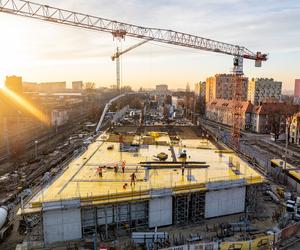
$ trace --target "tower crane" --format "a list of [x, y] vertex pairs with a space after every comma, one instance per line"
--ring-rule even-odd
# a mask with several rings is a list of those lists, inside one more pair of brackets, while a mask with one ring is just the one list
[[[243, 59], [254, 60], [256, 67], [261, 67], [262, 61], [267, 61], [267, 54], [259, 52], [253, 52], [243, 46], [235, 45], [205, 38], [198, 36], [166, 29], [152, 28], [125, 23], [114, 20], [77, 12], [49, 6], [22, 0], [0, 0], [0, 12], [14, 15], [27, 17], [53, 23], [62, 24], [92, 30], [111, 33], [115, 37], [120, 38], [131, 37], [146, 40], [151, 40], [155, 42], [164, 43], [184, 47], [224, 54], [233, 56], [234, 60], [233, 67], [234, 89], [233, 90], [234, 103], [232, 111], [232, 138], [233, 146], [238, 148], [239, 144], [241, 121], [241, 81], [243, 73]], [[116, 54], [121, 53], [117, 51]]]
[[116, 77], [117, 89], [120, 90], [120, 84], [121, 80], [120, 73], [120, 56], [142, 45], [148, 42], [153, 39], [148, 39], [143, 41], [142, 41], [122, 51], [119, 51], [119, 47], [117, 47], [116, 52], [112, 57], [111, 56], [112, 61], [116, 61]]

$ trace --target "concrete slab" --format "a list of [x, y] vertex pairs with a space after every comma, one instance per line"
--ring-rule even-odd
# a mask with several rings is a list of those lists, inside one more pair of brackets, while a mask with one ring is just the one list
[[[204, 161], [210, 166], [206, 169], [192, 169], [190, 173], [185, 169], [183, 177], [180, 169], [155, 169], [147, 170], [139, 165], [138, 162], [154, 161], [154, 156], [161, 152], [168, 154], [168, 161], [172, 162], [172, 154], [170, 150], [170, 146], [154, 145], [150, 145], [140, 148], [139, 152], [119, 152], [119, 143], [103, 141], [103, 136], [88, 147], [87, 151], [79, 157], [71, 162], [63, 174], [50, 185], [44, 189], [39, 193], [29, 202], [29, 206], [24, 211], [29, 212], [41, 206], [42, 202], [69, 199], [78, 199], [95, 203], [107, 202], [111, 199], [130, 200], [137, 196], [145, 198], [150, 197], [150, 189], [172, 188], [174, 192], [182, 192], [194, 189], [205, 188], [206, 184], [210, 182], [246, 179], [246, 184], [259, 183], [263, 181], [263, 177], [249, 166], [233, 153], [221, 154], [215, 151], [215, 148], [209, 149], [203, 149], [197, 148], [201, 140], [188, 140], [186, 144], [186, 148], [188, 155], [187, 161]], [[239, 175], [229, 167], [229, 157], [233, 157], [233, 162], [239, 162]], [[107, 166], [103, 170], [103, 177], [99, 177], [97, 170], [98, 166]], [[135, 171], [137, 179], [135, 185], [130, 183], [131, 178], [130, 175]], [[125, 160], [127, 164], [124, 175], [121, 170], [121, 162]], [[120, 165], [119, 172], [115, 175], [113, 166], [116, 162]], [[180, 147], [174, 147], [175, 154], [178, 154]], [[114, 145], [114, 149], [107, 149], [108, 145]], [[190, 174], [194, 178], [186, 178]]]

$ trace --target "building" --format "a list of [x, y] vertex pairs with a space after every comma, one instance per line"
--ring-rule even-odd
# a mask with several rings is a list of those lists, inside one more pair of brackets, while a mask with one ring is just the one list
[[296, 79], [295, 81], [294, 92], [294, 102], [298, 104], [300, 104], [300, 79]]
[[286, 103], [270, 102], [262, 103], [254, 106], [251, 116], [251, 131], [258, 133], [271, 133], [275, 135], [275, 139], [277, 139], [279, 135], [285, 133], [286, 125], [286, 121], [287, 117], [291, 116], [299, 110], [299, 106], [291, 104]]
[[159, 93], [163, 94], [168, 93], [168, 85], [162, 84], [158, 85], [156, 85], [156, 92]]
[[22, 78], [23, 77], [16, 76], [12, 75], [14, 76], [6, 76], [5, 85], [7, 88], [14, 92], [18, 94], [22, 94], [23, 93]]
[[83, 88], [83, 82], [81, 81], [73, 81], [72, 84], [72, 89], [75, 90], [82, 90]]
[[66, 82], [43, 82], [39, 84], [39, 92], [55, 92], [64, 91], [66, 88]]
[[289, 138], [290, 143], [293, 143], [297, 145], [300, 145], [300, 112], [298, 112], [292, 116], [290, 125]]
[[66, 124], [68, 122], [69, 116], [68, 111], [64, 109], [53, 109], [51, 113], [51, 122], [52, 126], [60, 126]]
[[248, 88], [248, 100], [250, 100], [253, 104], [257, 104], [261, 102], [270, 101], [280, 101], [281, 99], [282, 87], [282, 82], [277, 81], [273, 81], [275, 80], [271, 78], [253, 78], [249, 81]]
[[200, 83], [196, 83], [195, 86], [194, 92], [196, 96], [201, 96], [205, 98], [206, 91], [205, 93], [206, 82], [198, 82]]
[[[214, 76], [212, 76], [206, 79], [206, 87], [205, 92], [206, 90], [205, 101], [209, 102], [215, 99], [220, 99], [231, 100], [233, 97], [234, 84], [233, 79], [233, 75], [231, 74], [217, 74]], [[248, 78], [244, 77], [242, 79], [242, 88], [241, 99], [242, 101], [246, 101], [247, 99], [248, 83]]]
[[26, 92], [39, 92], [39, 85], [37, 83], [33, 82], [22, 82], [23, 87], [23, 91]]
[[[51, 244], [89, 238], [95, 234], [100, 234], [103, 241], [111, 239], [111, 235], [127, 235], [132, 232], [142, 232], [159, 227], [174, 225], [179, 226], [191, 223], [202, 223], [207, 219], [232, 214], [241, 213], [251, 208], [255, 203], [257, 190], [263, 181], [263, 177], [233, 153], [225, 154], [221, 157], [214, 149], [200, 149], [192, 148], [195, 142], [184, 141], [190, 159], [195, 165], [200, 164], [192, 170], [192, 181], [188, 170], [182, 173], [180, 169], [182, 165], [180, 162], [171, 162], [172, 166], [166, 168], [158, 162], [149, 162], [153, 157], [153, 153], [166, 152], [168, 158], [172, 159], [171, 145], [158, 145], [155, 140], [146, 147], [140, 147], [138, 142], [133, 148], [140, 153], [133, 154], [126, 150], [123, 143], [107, 141], [99, 138], [90, 145], [85, 153], [73, 160], [61, 175], [54, 179], [52, 183], [46, 186], [29, 201], [24, 208], [19, 210], [26, 220], [31, 220], [31, 216], [40, 218], [42, 228], [39, 232], [47, 247], [51, 248]], [[99, 166], [109, 166], [114, 162], [118, 162], [126, 159], [126, 167], [123, 174], [119, 172], [115, 173], [112, 167], [103, 167], [100, 176]], [[210, 166], [205, 169], [201, 168], [202, 160]], [[136, 174], [136, 181], [131, 183], [132, 173]], [[123, 135], [124, 141], [131, 137]], [[124, 147], [122, 154], [118, 151]], [[174, 149], [179, 152], [179, 147]], [[143, 139], [147, 138], [146, 134]]]
[[200, 82], [195, 84], [195, 102], [196, 100], [195, 108], [195, 112], [197, 112], [201, 114], [204, 114], [205, 112], [205, 104], [206, 86], [206, 82]]
[[[241, 129], [246, 130], [257, 133], [273, 133], [277, 139], [279, 135], [285, 133], [286, 120], [288, 116], [290, 116], [297, 112], [300, 109], [298, 105], [296, 105], [285, 103], [271, 102], [261, 103], [257, 105], [254, 105], [249, 101], [245, 102], [242, 102], [242, 112]], [[206, 118], [223, 124], [231, 126], [232, 124], [232, 120], [233, 100], [228, 100], [216, 99], [206, 104]]]
[[[233, 102], [232, 100], [216, 99], [215, 99], [206, 104], [206, 112], [205, 114], [207, 119], [215, 121], [219, 123], [227, 125], [232, 126], [233, 123], [232, 118]], [[253, 105], [248, 101], [243, 101], [245, 102], [241, 102], [241, 129], [246, 130], [250, 129], [251, 123], [251, 114], [253, 107]]]

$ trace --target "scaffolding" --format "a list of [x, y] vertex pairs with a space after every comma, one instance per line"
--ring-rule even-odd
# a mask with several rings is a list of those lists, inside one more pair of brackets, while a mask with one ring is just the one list
[[178, 195], [174, 197], [174, 224], [178, 225], [182, 225], [190, 223], [199, 223], [203, 221], [204, 220], [205, 204], [205, 192], [194, 192], [186, 194]]
[[188, 223], [189, 211], [189, 194], [185, 194], [181, 195], [175, 196], [175, 205], [174, 222], [175, 224], [180, 225]]
[[260, 186], [261, 185], [248, 185], [246, 189], [246, 211], [252, 213], [253, 213], [257, 212], [258, 206], [258, 190]]
[[118, 203], [92, 207], [86, 207], [82, 209], [82, 228], [83, 236], [90, 236], [94, 234], [99, 235], [101, 240], [112, 240], [120, 236], [129, 235], [131, 232], [139, 230], [145, 230], [148, 226], [148, 201], [132, 201], [130, 202]]
[[196, 193], [191, 193], [191, 197], [190, 204], [191, 202], [190, 209], [190, 222], [194, 223], [198, 223], [202, 222], [204, 218], [205, 208], [205, 193], [203, 192], [194, 192]]

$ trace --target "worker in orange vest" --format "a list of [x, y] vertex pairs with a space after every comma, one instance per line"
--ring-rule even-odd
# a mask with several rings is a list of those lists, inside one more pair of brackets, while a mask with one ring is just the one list
[[116, 175], [118, 172], [118, 163], [115, 163], [114, 166], [114, 171]]
[[99, 177], [103, 177], [102, 172], [102, 167], [99, 166], [97, 170]]
[[122, 172], [124, 175], [125, 171], [125, 168], [126, 164], [125, 160], [123, 161], [122, 162]]

